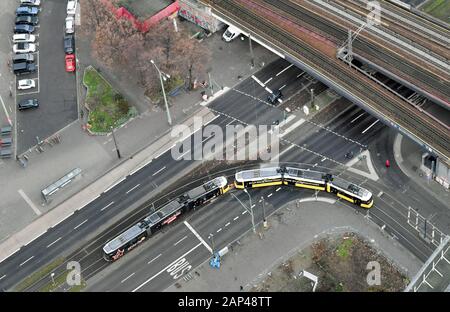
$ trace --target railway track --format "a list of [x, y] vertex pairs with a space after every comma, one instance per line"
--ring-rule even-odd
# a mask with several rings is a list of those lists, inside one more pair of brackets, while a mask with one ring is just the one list
[[[267, 40], [281, 47], [295, 58], [303, 60], [312, 67], [319, 70], [328, 80], [337, 81], [344, 87], [360, 98], [365, 99], [372, 108], [393, 120], [425, 142], [432, 146], [449, 160], [450, 156], [450, 132], [442, 126], [433, 124], [407, 104], [400, 101], [383, 89], [362, 77], [355, 77], [355, 73], [342, 64], [337, 63], [337, 60], [331, 60], [318, 50], [304, 43], [289, 32], [267, 18], [263, 18], [254, 11], [263, 9], [261, 4], [248, 1], [244, 3], [238, 3], [232, 0], [228, 1], [210, 1], [217, 13], [229, 16], [254, 33], [259, 34]], [[374, 86], [369, 88], [366, 84]]]
[[[389, 7], [390, 11], [385, 8], [383, 2], [381, 15], [382, 23], [382, 27], [386, 29], [391, 30], [405, 38], [419, 44], [427, 50], [431, 50], [438, 55], [450, 60], [450, 52], [448, 48], [450, 41], [449, 33], [442, 29], [442, 33], [437, 33], [431, 30], [429, 25], [426, 26], [412, 18], [411, 14], [408, 16], [404, 16], [404, 10], [391, 5]], [[344, 8], [352, 11], [364, 18], [369, 12], [364, 1], [356, 0], [331, 0], [335, 3]]]
[[[394, 74], [418, 86], [433, 94], [439, 94], [442, 101], [447, 102], [450, 97], [450, 86], [448, 81], [429, 71], [423, 70], [406, 58], [395, 54], [390, 51], [386, 51], [386, 47], [376, 45], [360, 35], [353, 43], [353, 48], [355, 52], [376, 63], [385, 68], [395, 68]], [[289, 14], [295, 18], [297, 23], [307, 24], [312, 26], [320, 31], [322, 35], [325, 35], [338, 46], [342, 44], [347, 38], [347, 29], [337, 24], [332, 25], [326, 20], [319, 16], [317, 12], [311, 12], [297, 4], [290, 1], [272, 0], [263, 0], [268, 4], [285, 12], [289, 12]]]

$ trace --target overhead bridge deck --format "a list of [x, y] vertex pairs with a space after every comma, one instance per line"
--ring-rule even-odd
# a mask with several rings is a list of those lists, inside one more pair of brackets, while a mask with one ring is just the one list
[[300, 30], [272, 11], [267, 10], [256, 1], [239, 1], [233, 0], [225, 1], [213, 0], [204, 2], [211, 5], [213, 15], [228, 24], [232, 24], [242, 30], [247, 36], [251, 34], [252, 39], [267, 47], [274, 52], [313, 76], [377, 117], [389, 126], [394, 127], [426, 148], [439, 156], [450, 165], [450, 131], [448, 127], [438, 123], [399, 98], [361, 73], [351, 68], [319, 47], [312, 45], [299, 37], [303, 35]]

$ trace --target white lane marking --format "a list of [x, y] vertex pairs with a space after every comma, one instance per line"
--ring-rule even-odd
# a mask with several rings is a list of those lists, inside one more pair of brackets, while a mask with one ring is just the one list
[[273, 77], [269, 78], [266, 82], [264, 82], [265, 85], [273, 79]]
[[5, 276], [6, 278], [6, 274], [4, 275], [1, 277], [0, 278], [1, 281]]
[[22, 189], [19, 189], [18, 192], [27, 203], [39, 217], [42, 213], [41, 212], [34, 204], [31, 200], [25, 193]]
[[200, 241], [212, 254], [212, 249], [205, 241], [190, 224], [186, 221], [184, 221], [184, 223], [191, 231]]
[[47, 244], [47, 248], [48, 248], [60, 240], [62, 237], [60, 237], [53, 242], [48, 245]]
[[267, 87], [265, 87], [265, 90], [270, 93], [272, 94], [273, 93], [272, 90]]
[[0, 100], [2, 104], [3, 108], [5, 112], [5, 114], [10, 125], [12, 125], [12, 122], [10, 118], [7, 110], [2, 97], [1, 96], [0, 94]]
[[293, 66], [293, 64], [291, 64], [277, 74], [276, 75], [277, 77], [284, 72], [289, 69], [289, 68]]
[[323, 162], [328, 158], [325, 157], [321, 159], [321, 162]]
[[150, 161], [149, 163], [142, 165], [135, 169], [131, 172], [130, 173], [129, 175], [131, 176], [132, 175], [139, 171], [143, 168], [148, 164], [152, 162]]
[[280, 90], [284, 89], [287, 85], [286, 84], [282, 86], [278, 89]]
[[363, 134], [366, 132], [377, 123], [379, 122], [378, 118], [374, 123], [372, 123], [369, 127], [365, 129], [362, 133]]
[[279, 187], [274, 191], [279, 192], [277, 191], [281, 190], [281, 187]]
[[248, 212], [245, 210], [241, 213], [243, 215]]
[[233, 220], [234, 221], [238, 219], [239, 217], [240, 216], [236, 216]]
[[167, 270], [168, 268], [181, 259], [185, 257], [190, 253], [201, 245], [203, 244], [201, 243], [199, 243], [191, 249], [171, 263], [165, 267], [160, 271], [156, 274], [148, 279], [140, 285], [133, 290], [131, 291], [134, 292], [135, 292], [151, 281], [158, 276]]
[[152, 176], [154, 176], [161, 172], [165, 169], [166, 169], [166, 166], [163, 167], [154, 173], [153, 174]]
[[88, 219], [85, 220], [81, 223], [75, 227], [74, 226], [74, 231], [76, 229], [88, 221]]
[[126, 194], [130, 193], [131, 192], [135, 189], [141, 185], [139, 184], [136, 185], [127, 191]]
[[161, 256], [163, 254], [160, 254], [148, 262], [147, 263], [149, 264], [153, 262]]
[[352, 123], [358, 119], [363, 115], [366, 114], [364, 112], [362, 113], [351, 121], [350, 123]]
[[225, 224], [225, 227], [229, 226], [231, 223], [229, 222]]
[[123, 177], [123, 178], [116, 182], [104, 191], [103, 193], [105, 193], [112, 189], [113, 188], [126, 179], [126, 177]]
[[306, 73], [304, 72], [300, 73], [299, 76], [298, 74], [296, 78], [298, 78], [304, 75]]
[[176, 160], [178, 160], [182, 158], [183, 157], [185, 157], [183, 156], [190, 152], [192, 151], [190, 149], [184, 153], [177, 158]]
[[184, 236], [184, 237], [175, 243], [174, 242], [174, 246], [175, 246], [188, 237], [186, 236]]
[[280, 153], [278, 155], [278, 159], [284, 154], [294, 147], [294, 145], [290, 145], [290, 146]]
[[293, 130], [298, 127], [306, 121], [303, 118], [299, 120], [286, 129], [285, 130], [284, 129], [282, 134], [279, 134], [279, 137], [283, 137]]
[[272, 193], [270, 193], [267, 197], [269, 198], [270, 197], [274, 194]]
[[20, 266], [24, 265], [26, 263], [32, 259], [33, 258], [35, 257], [33, 256], [32, 256], [26, 260], [19, 265]]
[[100, 211], [102, 211], [106, 209], [113, 204], [114, 204], [114, 201], [110, 203], [101, 209]]
[[220, 228], [215, 232], [219, 233], [222, 229], [223, 228]]
[[254, 204], [250, 207], [254, 208], [255, 206], [255, 204]]
[[136, 274], [135, 273], [134, 271], [132, 274], [131, 274], [127, 277], [121, 281], [121, 283], [125, 282], [127, 280]]
[[260, 86], [265, 87], [265, 86], [258, 78], [253, 75], [251, 76]]
[[315, 167], [319, 164], [317, 163], [316, 163], [312, 166]]

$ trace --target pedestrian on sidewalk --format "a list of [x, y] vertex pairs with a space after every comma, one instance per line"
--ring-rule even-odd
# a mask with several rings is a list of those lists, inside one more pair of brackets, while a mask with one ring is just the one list
[[390, 166], [390, 161], [388, 160], [386, 160], [385, 164], [386, 168], [389, 168]]

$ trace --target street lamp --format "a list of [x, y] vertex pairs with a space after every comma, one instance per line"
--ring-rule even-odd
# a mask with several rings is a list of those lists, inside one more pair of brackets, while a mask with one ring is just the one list
[[244, 189], [244, 192], [249, 196], [250, 208], [252, 220], [253, 232], [256, 233], [255, 223], [254, 221], [254, 217], [252, 205], [251, 197], [248, 191], [246, 190], [248, 189]]
[[261, 196], [263, 211], [263, 224], [264, 228], [267, 228], [267, 224], [265, 212], [265, 205], [264, 198], [265, 197]]
[[115, 146], [115, 147], [117, 154], [117, 155], [120, 160], [121, 156], [118, 146], [117, 145], [117, 144], [114, 132], [114, 130], [113, 126], [109, 127], [111, 128], [112, 135]]
[[53, 271], [50, 275], [52, 280], [52, 284], [55, 285], [54, 277], [55, 273]]
[[214, 235], [212, 234], [211, 233], [208, 237], [208, 238], [211, 242], [211, 245], [212, 253], [214, 256]]
[[[172, 122], [170, 113], [169, 109], [165, 92], [163, 81], [163, 76], [161, 72], [153, 60], [150, 60], [150, 61], [155, 67], [159, 74], [161, 86], [163, 94], [165, 104], [166, 108], [167, 116], [169, 125], [172, 125]], [[170, 76], [166, 75], [167, 76], [170, 78]]]

